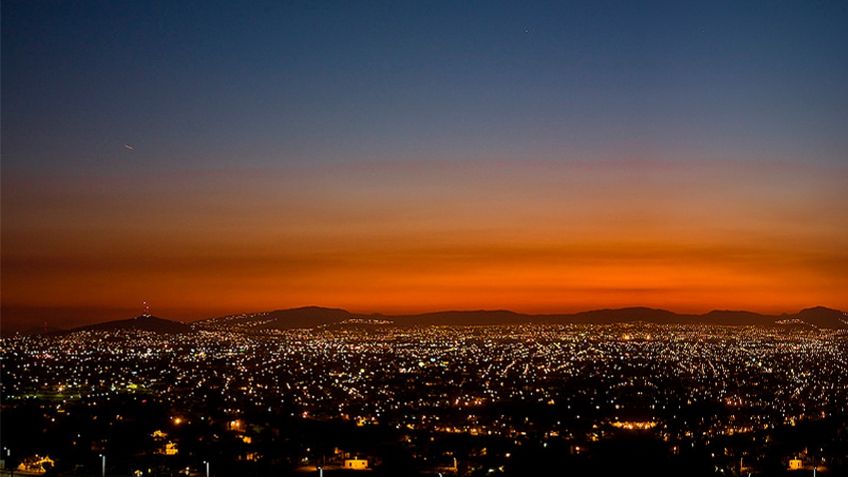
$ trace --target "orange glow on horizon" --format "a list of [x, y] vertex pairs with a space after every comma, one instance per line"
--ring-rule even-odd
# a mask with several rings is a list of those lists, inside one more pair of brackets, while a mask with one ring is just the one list
[[[31, 308], [64, 310], [69, 322], [119, 316], [148, 299], [155, 315], [183, 319], [306, 305], [336, 306], [359, 312], [403, 313], [455, 309], [505, 308], [525, 312], [564, 312], [606, 307], [647, 306], [701, 313], [717, 307], [788, 313], [812, 305], [848, 308], [848, 226], [840, 170], [802, 173], [785, 167], [757, 168], [736, 162], [705, 165], [602, 163], [596, 167], [584, 164], [508, 163], [499, 168], [479, 169], [447, 162], [429, 166], [350, 169], [334, 176], [319, 167], [285, 175], [242, 173], [203, 177], [188, 192], [179, 181], [164, 181], [154, 190], [119, 177], [100, 195], [88, 193], [74, 180], [44, 194], [33, 177], [31, 186], [3, 192], [3, 308], [11, 319]], [[235, 197], [221, 190], [240, 191]]]

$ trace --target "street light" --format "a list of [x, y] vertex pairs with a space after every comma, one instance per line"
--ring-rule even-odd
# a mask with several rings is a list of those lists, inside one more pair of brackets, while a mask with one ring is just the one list
[[101, 473], [102, 477], [105, 477], [106, 473], [106, 456], [103, 454], [99, 454], [99, 455], [101, 459], [101, 468], [102, 472]]
[[205, 466], [205, 473], [206, 477], [210, 477], [210, 462], [208, 461], [203, 461], [203, 462]]

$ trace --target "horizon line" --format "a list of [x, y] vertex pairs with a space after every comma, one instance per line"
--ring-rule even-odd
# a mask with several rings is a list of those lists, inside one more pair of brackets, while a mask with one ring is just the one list
[[[443, 313], [503, 312], [527, 316], [563, 316], [602, 311], [617, 311], [637, 309], [664, 312], [685, 316], [702, 316], [715, 312], [748, 313], [765, 316], [775, 317], [796, 314], [806, 310], [821, 308], [846, 313], [842, 309], [820, 304], [802, 307], [794, 311], [762, 312], [739, 308], [714, 308], [701, 312], [683, 312], [670, 309], [644, 305], [634, 305], [614, 307], [598, 307], [567, 311], [535, 312], [525, 312], [507, 308], [454, 308], [436, 309], [425, 311], [395, 313], [375, 311], [366, 312], [356, 311], [340, 306], [328, 306], [311, 304], [278, 308], [271, 308], [262, 310], [235, 312], [210, 315], [188, 320], [167, 317], [153, 312], [146, 313], [142, 310], [138, 313], [115, 318], [103, 318], [99, 320], [85, 320], [82, 316], [78, 319], [73, 321], [85, 322], [91, 324], [150, 316], [185, 323], [192, 323], [206, 320], [243, 314], [247, 315], [263, 313], [309, 309], [338, 310], [354, 315], [369, 316], [402, 317]], [[98, 308], [82, 307], [25, 307], [3, 306], [1, 308], [59, 309], [68, 311], [73, 309], [94, 310]], [[33, 319], [27, 320], [14, 320], [10, 323], [18, 323], [13, 328], [28, 326], [33, 327]], [[8, 328], [9, 322], [0, 317], [0, 328]], [[128, 311], [130, 308], [108, 308], [113, 311]], [[47, 325], [47, 320], [41, 319], [43, 324]], [[79, 325], [70, 324], [74, 327]]]

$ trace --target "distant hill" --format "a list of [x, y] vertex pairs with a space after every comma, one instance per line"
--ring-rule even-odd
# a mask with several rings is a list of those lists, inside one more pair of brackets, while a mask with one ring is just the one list
[[187, 333], [197, 329], [222, 330], [246, 332], [274, 329], [280, 330], [321, 328], [374, 330], [387, 326], [484, 326], [488, 325], [579, 324], [645, 323], [660, 324], [690, 324], [744, 326], [780, 326], [788, 329], [797, 328], [848, 329], [848, 313], [820, 306], [805, 309], [793, 314], [771, 315], [735, 310], [715, 310], [702, 314], [680, 314], [666, 310], [643, 307], [593, 310], [567, 314], [526, 314], [505, 310], [458, 310], [402, 315], [359, 314], [336, 308], [307, 306], [264, 312], [236, 314], [196, 321], [190, 324], [148, 315], [143, 315], [129, 319], [110, 321], [65, 330], [41, 327], [18, 330], [4, 330], [3, 336], [55, 335], [90, 330], [138, 330], [169, 334]]
[[259, 330], [266, 329], [286, 329], [309, 328], [317, 326], [338, 323], [360, 317], [342, 309], [317, 307], [317, 306], [302, 307], [265, 312], [231, 315], [194, 322], [194, 326], [201, 328], [217, 329], [226, 328]]
[[773, 325], [777, 321], [778, 317], [769, 315], [765, 315], [748, 311], [728, 310], [714, 310], [705, 314], [695, 316], [695, 320], [700, 322], [724, 325]]
[[784, 324], [800, 324], [824, 328], [848, 328], [848, 316], [843, 312], [822, 307], [805, 309], [796, 314], [768, 315], [746, 311], [716, 310], [703, 314], [680, 314], [666, 310], [643, 307], [593, 310], [568, 314], [524, 314], [506, 310], [489, 310], [447, 311], [402, 315], [357, 314], [341, 309], [309, 306], [297, 308], [255, 313], [232, 315], [204, 320], [193, 323], [195, 327], [212, 329], [249, 330], [310, 328], [331, 325], [340, 326], [349, 323], [360, 323], [364, 320], [399, 326], [422, 326], [445, 325], [465, 326], [472, 325], [561, 324], [603, 324], [639, 322], [657, 324], [705, 324], [747, 326], [780, 326]]
[[848, 328], [848, 313], [820, 306], [809, 308], [802, 310], [792, 317], [808, 324], [821, 328]]
[[161, 318], [149, 315], [143, 315], [130, 319], [110, 321], [74, 328], [65, 332], [70, 333], [81, 331], [101, 331], [124, 330], [138, 330], [169, 334], [186, 333], [192, 330], [191, 326], [181, 322]]

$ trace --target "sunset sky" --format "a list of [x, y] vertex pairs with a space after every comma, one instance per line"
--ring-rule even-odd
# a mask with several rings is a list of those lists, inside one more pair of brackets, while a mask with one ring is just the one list
[[720, 308], [786, 313], [817, 304], [848, 310], [848, 6], [843, 2], [490, 2], [2, 2], [2, 326], [46, 323], [61, 326], [138, 314], [147, 299], [156, 315], [183, 320], [312, 304], [391, 313], [453, 309], [506, 308], [530, 313], [641, 305], [694, 313]]

